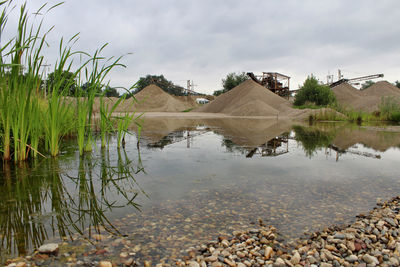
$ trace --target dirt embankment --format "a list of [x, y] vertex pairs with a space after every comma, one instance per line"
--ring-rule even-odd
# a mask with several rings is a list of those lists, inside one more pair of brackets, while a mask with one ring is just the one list
[[393, 97], [400, 105], [400, 89], [386, 81], [381, 81], [374, 84], [370, 87], [366, 89], [361, 91], [346, 83], [341, 84], [337, 86], [332, 89], [335, 94], [338, 101], [343, 107], [355, 110], [360, 110], [368, 112], [371, 112], [379, 110], [379, 106], [382, 102], [382, 98], [389, 97]]

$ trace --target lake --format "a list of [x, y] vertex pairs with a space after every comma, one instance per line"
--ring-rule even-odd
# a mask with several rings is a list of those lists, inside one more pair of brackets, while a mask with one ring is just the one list
[[65, 140], [61, 156], [56, 159], [48, 158], [15, 165], [2, 165], [0, 181], [0, 225], [1, 259], [28, 254], [44, 243], [65, 241], [64, 253], [77, 253], [105, 248], [108, 255], [117, 257], [123, 248], [137, 259], [158, 262], [171, 262], [185, 255], [187, 249], [236, 230], [248, 229], [260, 224], [272, 225], [277, 228], [282, 242], [289, 242], [300, 237], [306, 232], [312, 232], [334, 224], [349, 224], [358, 213], [367, 213], [380, 198], [385, 200], [397, 195], [400, 190], [400, 180], [398, 176], [398, 164], [400, 157], [400, 132], [386, 130], [382, 125], [359, 126], [345, 123], [319, 123], [311, 126], [274, 120], [250, 119], [195, 119], [149, 118], [144, 122], [139, 144], [136, 134], [127, 136], [125, 149], [117, 150], [115, 138], [111, 138], [108, 150], [98, 149], [80, 158], [75, 140]]

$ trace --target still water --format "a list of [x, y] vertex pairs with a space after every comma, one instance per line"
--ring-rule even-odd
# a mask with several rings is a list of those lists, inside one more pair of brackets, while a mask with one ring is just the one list
[[45, 242], [60, 242], [64, 239], [70, 245], [70, 253], [106, 248], [108, 255], [118, 255], [122, 249], [135, 254], [135, 258], [157, 262], [180, 258], [185, 255], [185, 250], [232, 231], [251, 228], [260, 223], [275, 226], [284, 242], [301, 237], [304, 232], [315, 231], [334, 224], [349, 224], [358, 213], [365, 213], [375, 205], [378, 198], [389, 199], [400, 192], [398, 169], [400, 154], [400, 133], [385, 130], [381, 127], [360, 126], [329, 123], [305, 126], [273, 121], [235, 119], [191, 120], [165, 118], [145, 120], [139, 144], [135, 135], [127, 136], [125, 149], [117, 150], [114, 138], [108, 150], [97, 149], [91, 154], [80, 158], [74, 140], [66, 140], [60, 157], [56, 159], [43, 159], [16, 166], [2, 166], [0, 181], [0, 219], [1, 261], [10, 256], [25, 255]]

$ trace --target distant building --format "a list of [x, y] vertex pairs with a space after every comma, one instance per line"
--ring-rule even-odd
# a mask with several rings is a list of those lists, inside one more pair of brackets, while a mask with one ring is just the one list
[[209, 103], [209, 100], [204, 98], [197, 98], [196, 101], [198, 104], [205, 104]]

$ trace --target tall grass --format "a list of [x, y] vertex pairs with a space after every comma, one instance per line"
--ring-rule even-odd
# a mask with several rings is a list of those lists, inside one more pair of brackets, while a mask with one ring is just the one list
[[379, 105], [380, 115], [384, 118], [389, 121], [398, 122], [400, 122], [400, 98], [393, 97], [387, 96], [389, 97], [382, 97], [381, 102]]
[[109, 144], [109, 138], [111, 133], [114, 131], [112, 115], [116, 109], [123, 100], [125, 100], [125, 97], [122, 97], [117, 100], [112, 106], [108, 106], [110, 105], [104, 101], [104, 96], [103, 94], [101, 98], [100, 96], [100, 126], [101, 146], [102, 148], [107, 147], [105, 146]]
[[[77, 34], [66, 42], [61, 38], [59, 46], [59, 57], [54, 65], [53, 78], [47, 99], [43, 99], [42, 86], [44, 77], [42, 69], [44, 60], [43, 51], [49, 31], [42, 33], [42, 20], [38, 26], [29, 22], [29, 16], [25, 4], [21, 6], [19, 15], [18, 28], [14, 37], [6, 43], [2, 42], [1, 35], [6, 26], [11, 7], [12, 0], [0, 2], [0, 6], [3, 7], [0, 17], [0, 140], [0, 149], [3, 160], [8, 161], [13, 157], [15, 161], [25, 161], [31, 154], [33, 158], [46, 152], [53, 156], [57, 156], [60, 152], [60, 145], [64, 136], [68, 134], [76, 134], [78, 139], [80, 154], [93, 149], [94, 140], [93, 129], [93, 111], [94, 101], [104, 84], [106, 78], [110, 71], [116, 67], [126, 67], [120, 63], [121, 58], [105, 58], [100, 55], [107, 45], [106, 43], [92, 55], [81, 51], [73, 51], [72, 47], [78, 38]], [[123, 100], [118, 100], [108, 112], [104, 104], [101, 111], [102, 131], [111, 133], [111, 114]], [[75, 103], [66, 97], [68, 88], [78, 80], [78, 89], [86, 85], [86, 94], [77, 95]], [[123, 118], [124, 124], [120, 125], [123, 130], [127, 128], [127, 123], [132, 121], [133, 117], [127, 117]], [[63, 72], [72, 72], [74, 79], [67, 79]], [[84, 59], [78, 64], [73, 61], [78, 56]], [[45, 3], [35, 14], [39, 14], [46, 7]], [[60, 4], [49, 7], [47, 12]]]

